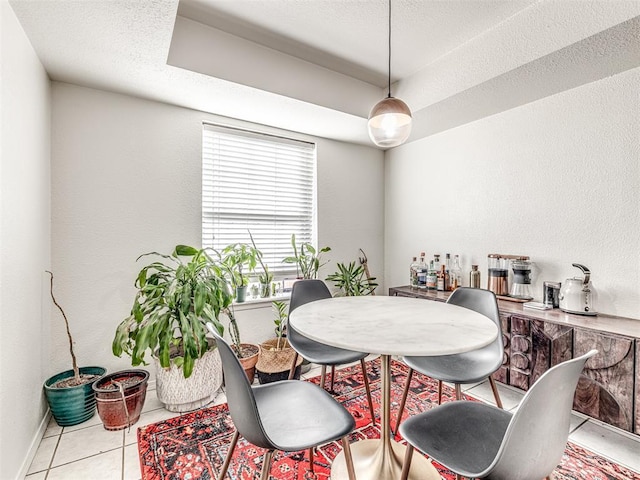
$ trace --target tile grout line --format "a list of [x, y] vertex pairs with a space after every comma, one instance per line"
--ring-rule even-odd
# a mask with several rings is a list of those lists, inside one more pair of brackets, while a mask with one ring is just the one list
[[62, 427], [62, 429], [58, 435], [57, 434], [58, 438], [56, 444], [47, 468], [46, 471], [44, 480], [47, 480], [53, 462], [62, 437], [62, 435], [64, 431], [64, 427]]

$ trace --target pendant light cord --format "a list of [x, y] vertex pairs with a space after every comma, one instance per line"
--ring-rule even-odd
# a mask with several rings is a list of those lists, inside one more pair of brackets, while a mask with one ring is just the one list
[[388, 98], [391, 98], [391, 0], [389, 0], [388, 9], [389, 13], [388, 14]]

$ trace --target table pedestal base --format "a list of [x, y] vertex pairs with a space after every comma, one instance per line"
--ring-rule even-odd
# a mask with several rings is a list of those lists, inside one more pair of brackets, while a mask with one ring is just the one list
[[[395, 480], [400, 479], [406, 447], [398, 442], [390, 441], [390, 448], [383, 448], [384, 441], [378, 439], [371, 439], [351, 443], [351, 449], [357, 480]], [[409, 480], [440, 480], [441, 478], [436, 469], [432, 466], [431, 462], [418, 452], [414, 452], [409, 475]], [[331, 472], [331, 480], [349, 480], [343, 451], [332, 461]]]

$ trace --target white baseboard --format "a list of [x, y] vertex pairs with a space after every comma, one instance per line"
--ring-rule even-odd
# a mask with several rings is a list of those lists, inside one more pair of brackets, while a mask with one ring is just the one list
[[35, 456], [46, 431], [48, 425], [51, 418], [51, 412], [48, 408], [33, 438], [28, 450], [27, 455], [24, 460], [17, 477], [16, 480], [24, 480]]

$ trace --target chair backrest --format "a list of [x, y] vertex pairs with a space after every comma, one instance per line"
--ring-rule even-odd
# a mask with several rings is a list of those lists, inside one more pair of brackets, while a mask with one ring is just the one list
[[[322, 280], [313, 279], [297, 280], [293, 285], [289, 307], [289, 314], [298, 307], [313, 301], [331, 298], [332, 296], [327, 286]], [[287, 322], [287, 337], [291, 346], [295, 349], [297, 344], [303, 342], [309, 342], [309, 340], [298, 332]]]
[[216, 331], [211, 323], [207, 323], [207, 328], [216, 341], [222, 363], [228, 407], [234, 424], [239, 433], [251, 443], [259, 447], [270, 449], [274, 447], [264, 431], [257, 408], [253, 392], [243, 368], [236, 355], [228, 344]]
[[597, 350], [592, 350], [581, 356], [561, 363], [548, 370], [539, 378], [525, 395], [510, 422], [496, 457], [489, 469], [489, 478], [515, 480], [525, 480], [540, 479], [549, 475], [561, 460], [569, 435], [570, 419], [575, 390], [585, 363], [588, 359], [597, 354]]
[[499, 333], [495, 341], [481, 350], [486, 351], [487, 354], [491, 354], [496, 360], [495, 370], [502, 366], [504, 350], [502, 330], [497, 301], [495, 294], [489, 290], [465, 287], [459, 287], [449, 296], [447, 303], [463, 307], [480, 313], [492, 320], [498, 328]]
[[332, 297], [328, 288], [322, 280], [313, 279], [297, 280], [293, 286], [290, 301], [289, 312], [300, 306], [313, 301], [330, 298]]

